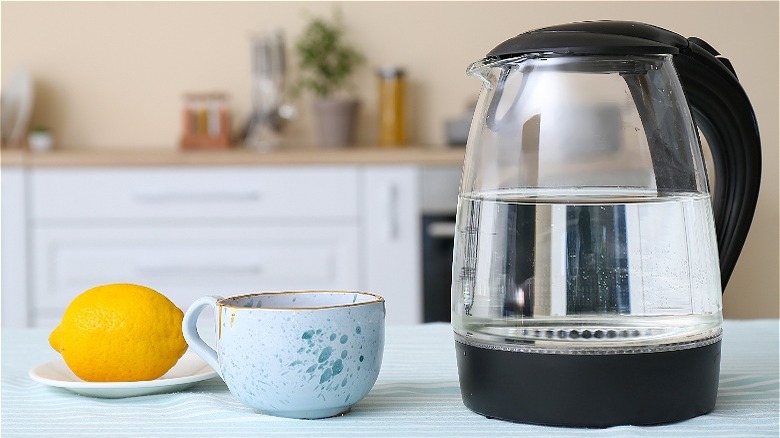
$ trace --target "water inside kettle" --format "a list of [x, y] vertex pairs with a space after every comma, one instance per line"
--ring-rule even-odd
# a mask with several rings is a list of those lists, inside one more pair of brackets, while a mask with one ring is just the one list
[[697, 193], [658, 194], [641, 191], [611, 193], [605, 190], [577, 190], [519, 189], [460, 195], [453, 268], [453, 325], [459, 335], [490, 344], [537, 350], [550, 349], [599, 354], [623, 349], [627, 352], [688, 348], [718, 338], [721, 324], [721, 296], [716, 242], [709, 195]]

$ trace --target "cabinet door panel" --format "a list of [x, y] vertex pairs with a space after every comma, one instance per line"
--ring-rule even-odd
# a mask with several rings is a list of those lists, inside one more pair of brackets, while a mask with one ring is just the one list
[[359, 289], [357, 266], [357, 226], [301, 227], [278, 227], [159, 227], [142, 229], [132, 228], [55, 228], [39, 227], [34, 234], [33, 310], [37, 323], [59, 317], [69, 302], [78, 294], [91, 287], [105, 283], [126, 282], [142, 284], [162, 292], [184, 311], [196, 298], [205, 295], [232, 295], [253, 292], [304, 289]]
[[419, 175], [418, 168], [414, 166], [378, 166], [365, 169], [363, 176], [363, 203], [365, 207], [363, 227], [363, 244], [366, 256], [364, 261], [365, 279], [368, 289], [384, 296], [387, 301], [387, 320], [396, 323], [418, 323], [423, 321], [422, 303], [421, 244], [419, 205]]
[[0, 276], [2, 293], [2, 302], [0, 307], [2, 311], [2, 324], [3, 328], [14, 327], [26, 327], [28, 318], [27, 297], [27, 270], [26, 261], [27, 257], [26, 236], [27, 231], [25, 213], [26, 209], [25, 186], [26, 172], [23, 168], [11, 167], [3, 167], [0, 181], [2, 201], [2, 229], [0, 238], [2, 259]]

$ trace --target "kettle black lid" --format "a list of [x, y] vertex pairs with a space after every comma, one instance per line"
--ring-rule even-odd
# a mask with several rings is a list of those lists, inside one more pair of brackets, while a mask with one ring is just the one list
[[648, 54], [677, 54], [689, 45], [688, 40], [680, 35], [659, 27], [638, 22], [622, 21], [588, 21], [552, 26], [523, 33], [501, 43], [488, 53], [487, 57], [509, 58], [531, 53], [552, 53], [572, 55], [619, 54], [633, 55]]

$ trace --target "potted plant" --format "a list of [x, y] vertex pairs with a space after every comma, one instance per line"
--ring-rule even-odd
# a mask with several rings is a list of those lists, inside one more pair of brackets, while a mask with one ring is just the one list
[[296, 41], [295, 46], [299, 59], [300, 76], [297, 82], [296, 93], [305, 90], [313, 94], [315, 98], [313, 106], [320, 144], [327, 147], [334, 147], [352, 144], [354, 136], [354, 127], [359, 103], [357, 99], [349, 96], [346, 92], [350, 78], [358, 66], [365, 61], [363, 55], [345, 41], [343, 21], [337, 10], [332, 20], [316, 17], [312, 19]]

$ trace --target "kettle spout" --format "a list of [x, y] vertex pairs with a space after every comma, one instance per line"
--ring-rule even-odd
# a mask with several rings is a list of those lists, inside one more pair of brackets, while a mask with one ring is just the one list
[[467, 68], [465, 73], [469, 76], [475, 76], [482, 81], [487, 88], [492, 88], [494, 84], [491, 78], [491, 68], [501, 61], [497, 58], [484, 58], [472, 63]]

